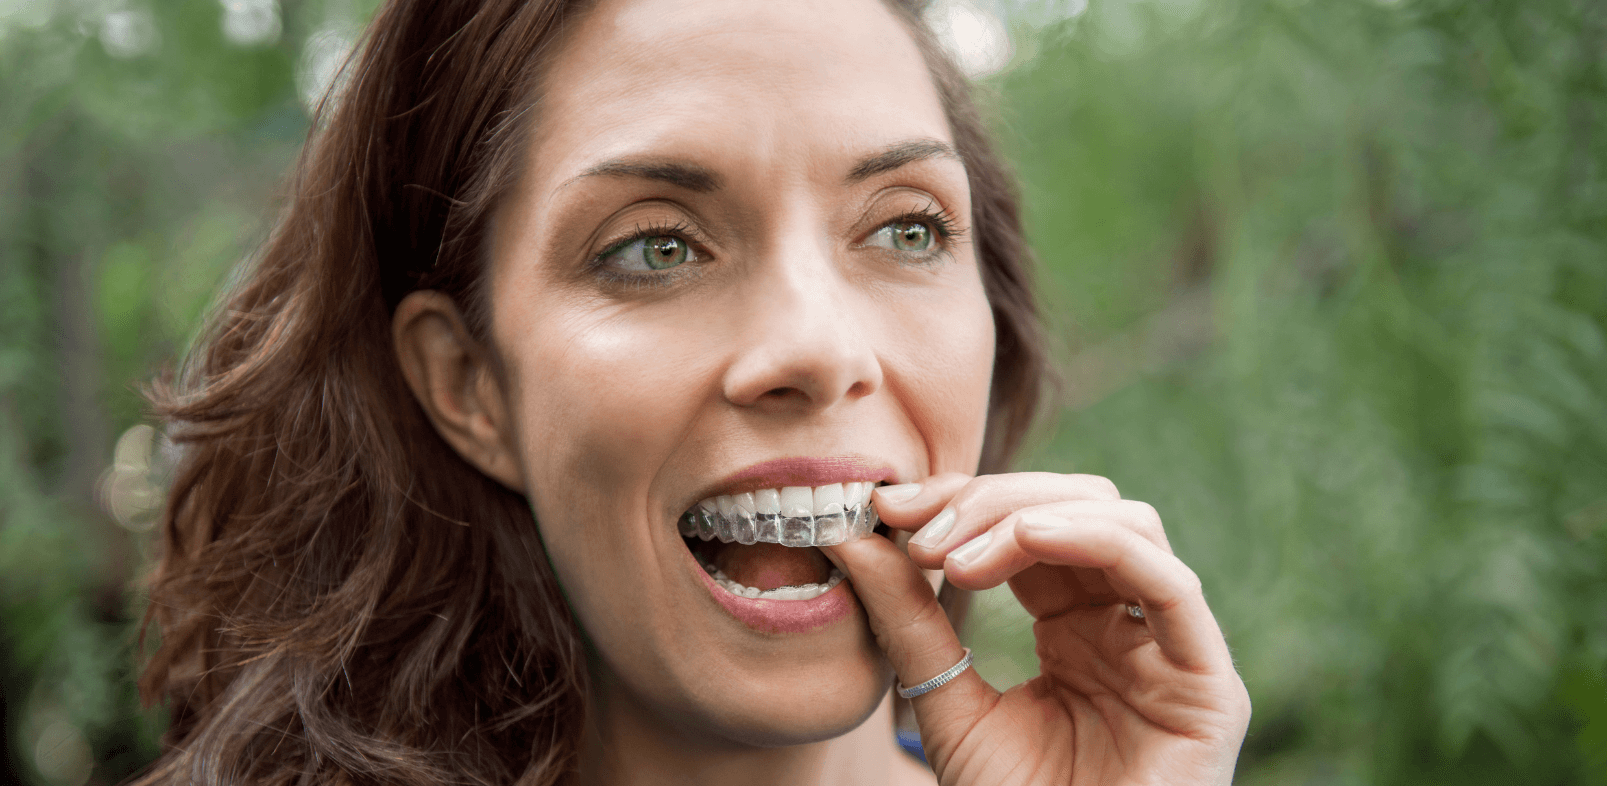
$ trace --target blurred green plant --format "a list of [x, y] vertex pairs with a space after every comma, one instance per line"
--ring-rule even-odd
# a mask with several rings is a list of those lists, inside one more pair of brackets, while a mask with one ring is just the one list
[[[1026, 462], [1040, 469], [1102, 473], [1161, 510], [1178, 553], [1201, 574], [1257, 706], [1238, 776], [1241, 783], [1607, 784], [1607, 69], [1607, 7], [1582, 0], [1020, 0], [1005, 5], [1017, 48], [1014, 67], [986, 81], [1025, 183], [1031, 236], [1043, 262], [1043, 294], [1066, 372], [1059, 419]], [[162, 451], [133, 386], [182, 354], [220, 285], [268, 228], [274, 187], [306, 131], [306, 105], [327, 83], [370, 5], [264, 0], [121, 0], [107, 4], [0, 1], [0, 579], [0, 669], [9, 782], [68, 785], [116, 782], [154, 755], [161, 714], [139, 711], [132, 687], [133, 623]], [[1024, 619], [996, 590], [973, 617], [979, 670], [1001, 684], [1036, 671]]]
[[[0, 684], [5, 735], [0, 783], [80, 784], [118, 782], [155, 757], [162, 713], [140, 710], [134, 688], [135, 622], [143, 611], [136, 584], [145, 564], [153, 506], [160, 502], [161, 445], [147, 425], [138, 386], [182, 354], [229, 271], [261, 238], [271, 217], [273, 188], [293, 159], [307, 128], [303, 99], [326, 83], [356, 25], [371, 8], [312, 2], [281, 10], [277, 0], [178, 0], [89, 3], [0, 2], [0, 292]], [[335, 43], [319, 51], [302, 46], [307, 40]]]
[[1177, 552], [1200, 573], [1255, 700], [1256, 714], [1239, 771], [1241, 783], [1606, 783], [1607, 516], [1607, 6], [1582, 2], [1102, 2], [1032, 38], [1037, 55], [997, 83], [1027, 188], [1033, 242], [1045, 264], [1047, 299], [1067, 338], [1066, 411], [1033, 463], [1044, 469], [1101, 473], [1161, 510]]

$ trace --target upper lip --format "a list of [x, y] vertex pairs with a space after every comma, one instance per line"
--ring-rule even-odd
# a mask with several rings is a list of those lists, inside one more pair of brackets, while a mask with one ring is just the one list
[[890, 464], [858, 455], [844, 455], [828, 457], [788, 457], [769, 460], [748, 466], [724, 478], [704, 491], [693, 503], [717, 496], [738, 494], [762, 489], [804, 486], [810, 487], [849, 482], [878, 482], [895, 479], [897, 472]]

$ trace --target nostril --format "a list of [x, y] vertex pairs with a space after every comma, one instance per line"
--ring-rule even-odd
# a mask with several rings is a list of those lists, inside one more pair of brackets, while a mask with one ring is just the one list
[[853, 352], [823, 351], [832, 347], [795, 346], [772, 340], [745, 352], [734, 359], [723, 380], [723, 393], [728, 401], [742, 407], [762, 405], [786, 409], [827, 407], [844, 398], [857, 399], [873, 393], [881, 384], [881, 371], [874, 356], [863, 346]]

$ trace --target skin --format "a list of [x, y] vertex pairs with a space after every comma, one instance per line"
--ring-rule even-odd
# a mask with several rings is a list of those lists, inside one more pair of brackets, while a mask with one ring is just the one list
[[[935, 90], [908, 32], [875, 0], [824, 0], [787, 7], [736, 0], [605, 0], [571, 30], [545, 77], [526, 172], [496, 216], [490, 261], [491, 341], [476, 342], [445, 295], [415, 291], [398, 307], [392, 327], [404, 374], [438, 430], [474, 466], [528, 497], [553, 564], [590, 646], [594, 684], [579, 783], [931, 783], [933, 775], [895, 749], [886, 697], [890, 670], [914, 685], [958, 662], [962, 651], [920, 567], [970, 589], [1010, 582], [1037, 624], [1044, 675], [1000, 696], [971, 671], [914, 703], [928, 755], [942, 783], [1228, 783], [1250, 708], [1194, 575], [1171, 554], [1152, 508], [1120, 499], [1104, 479], [1031, 473], [976, 478], [993, 362], [994, 326], [967, 231], [970, 194]], [[801, 633], [765, 634], [739, 623], [712, 599], [676, 530], [675, 519], [733, 473], [766, 459], [847, 456], [886, 466], [902, 489], [877, 491], [876, 504], [890, 527], [913, 531], [951, 507], [957, 522], [947, 539], [903, 551], [879, 536], [829, 549], [863, 605], [838, 622]], [[685, 242], [686, 260], [661, 272], [641, 267], [642, 246], [618, 250], [635, 229]], [[921, 154], [861, 178], [852, 173], [892, 150]], [[979, 558], [961, 564], [953, 550], [989, 530], [993, 541]], [[913, 223], [926, 227], [930, 243], [917, 253], [893, 241]], [[1121, 599], [1143, 602], [1148, 625], [1126, 618]]]

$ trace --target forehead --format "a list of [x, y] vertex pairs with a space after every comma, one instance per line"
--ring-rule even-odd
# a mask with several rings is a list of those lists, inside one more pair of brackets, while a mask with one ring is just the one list
[[747, 163], [808, 169], [910, 138], [951, 139], [940, 101], [915, 42], [901, 23], [879, 0], [603, 0], [570, 32], [546, 73], [535, 140], [537, 178], [557, 182], [602, 159], [644, 152], [683, 156], [717, 165]]

